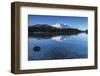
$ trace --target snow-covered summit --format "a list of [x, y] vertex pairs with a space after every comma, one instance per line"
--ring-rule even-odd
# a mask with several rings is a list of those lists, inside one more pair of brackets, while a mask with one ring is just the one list
[[69, 28], [71, 27], [65, 24], [60, 23], [56, 23], [52, 25], [53, 27], [60, 28]]

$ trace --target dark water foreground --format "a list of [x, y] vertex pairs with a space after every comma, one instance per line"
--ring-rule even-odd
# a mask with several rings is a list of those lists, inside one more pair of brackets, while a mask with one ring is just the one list
[[37, 32], [39, 33], [29, 33], [28, 42], [28, 60], [45, 60], [60, 59], [74, 59], [83, 58], [87, 58], [88, 56], [88, 49], [87, 44], [88, 46], [87, 39], [88, 39], [87, 36], [89, 36], [85, 33], [68, 34], [60, 33], [56, 34], [58, 33], [50, 34], [45, 33], [41, 33]]

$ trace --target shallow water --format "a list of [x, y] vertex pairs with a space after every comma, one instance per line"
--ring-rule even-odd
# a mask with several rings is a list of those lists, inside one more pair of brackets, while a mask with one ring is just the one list
[[71, 36], [65, 35], [55, 36], [53, 37], [45, 38], [41, 36], [40, 38], [33, 36], [35, 37], [30, 37], [29, 35], [28, 42], [28, 60], [45, 60], [60, 59], [74, 59], [83, 58], [87, 58], [88, 56], [88, 49], [87, 44], [88, 46], [87, 39], [88, 39], [87, 36], [89, 36], [85, 33], [79, 33], [81, 34], [73, 35], [69, 35]]

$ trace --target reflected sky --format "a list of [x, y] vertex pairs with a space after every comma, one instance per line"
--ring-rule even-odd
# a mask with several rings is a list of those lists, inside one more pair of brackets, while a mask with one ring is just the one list
[[81, 34], [69, 36], [65, 35], [67, 36], [59, 36], [53, 37], [46, 39], [39, 39], [38, 41], [38, 38], [30, 37], [29, 36], [28, 43], [28, 51], [29, 49], [28, 54], [28, 60], [45, 60], [60, 59], [75, 59], [79, 58], [77, 59], [82, 58], [80, 59], [85, 58], [89, 57], [88, 56], [88, 52], [87, 43], [88, 45], [87, 40], [87, 34], [83, 33]]

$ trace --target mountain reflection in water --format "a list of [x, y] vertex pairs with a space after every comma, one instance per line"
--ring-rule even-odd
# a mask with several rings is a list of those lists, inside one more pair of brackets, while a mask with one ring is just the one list
[[87, 35], [86, 33], [82, 33], [72, 34], [73, 35], [69, 34], [70, 35], [66, 34], [68, 35], [62, 34], [52, 34], [54, 35], [43, 33], [29, 33], [28, 38], [28, 60], [45, 60], [60, 59], [72, 59], [83, 58], [87, 58], [88, 56], [87, 40]]

